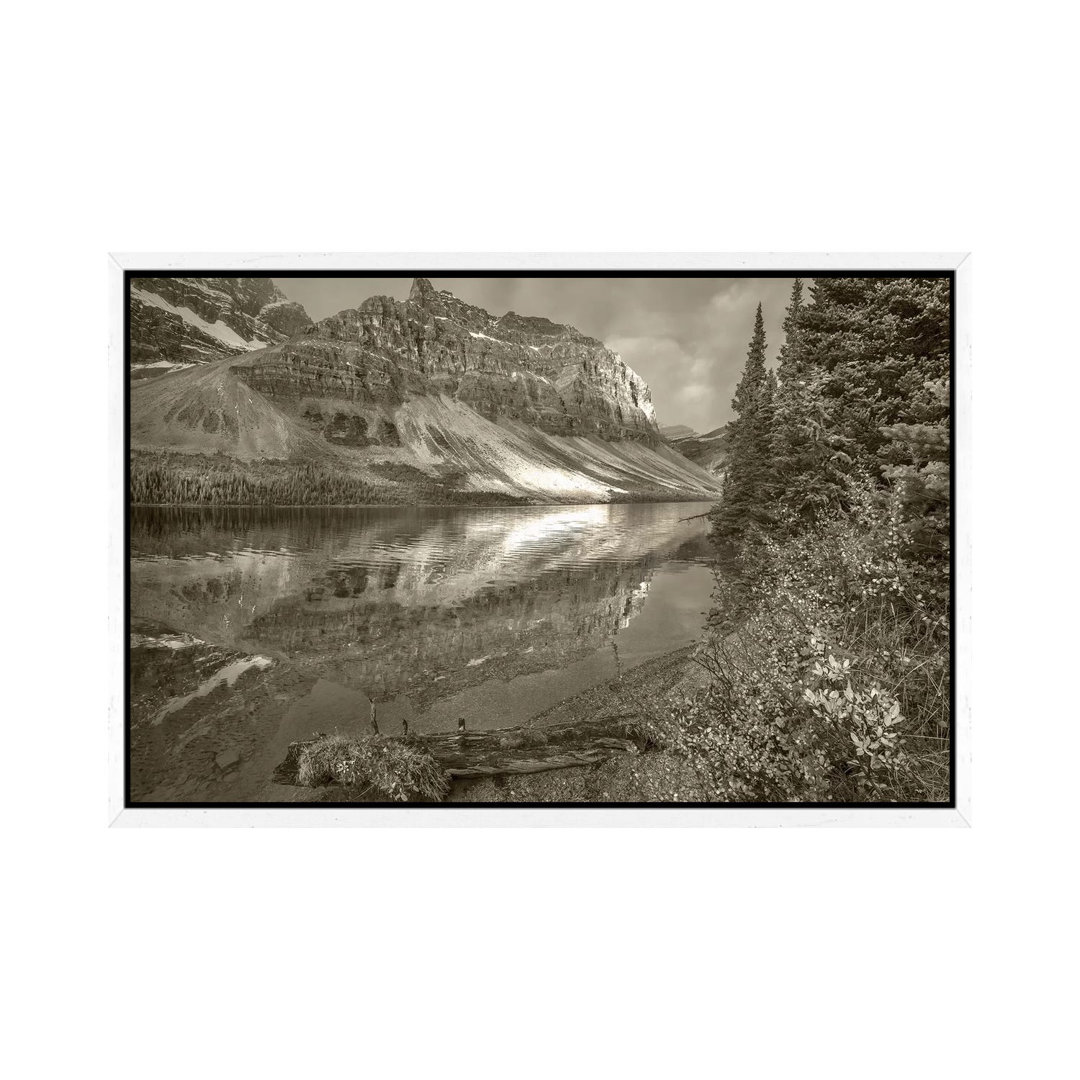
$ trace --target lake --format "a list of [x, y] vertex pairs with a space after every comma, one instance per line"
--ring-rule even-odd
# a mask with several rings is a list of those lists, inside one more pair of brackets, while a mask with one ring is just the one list
[[463, 717], [470, 728], [504, 727], [530, 722], [561, 701], [694, 640], [702, 628], [712, 586], [705, 519], [685, 520], [708, 510], [709, 503], [640, 503], [507, 508], [221, 509], [134, 509], [131, 528], [132, 700], [132, 786], [135, 799], [264, 798], [269, 774], [291, 741], [322, 731], [370, 731], [372, 701], [381, 733], [454, 730]]

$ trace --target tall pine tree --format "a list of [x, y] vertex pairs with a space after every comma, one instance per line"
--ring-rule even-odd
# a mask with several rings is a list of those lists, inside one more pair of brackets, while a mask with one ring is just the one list
[[819, 288], [818, 282], [812, 288], [810, 305], [803, 300], [803, 282], [796, 278], [783, 324], [786, 338], [779, 355], [775, 445], [776, 503], [782, 517], [794, 516], [794, 524], [811, 520], [827, 513], [841, 502], [845, 488], [844, 471], [851, 459], [844, 449], [845, 443], [836, 433], [827, 393], [828, 367], [820, 351], [809, 347], [814, 339], [809, 328], [820, 313], [816, 310]]
[[798, 381], [801, 362], [801, 354], [799, 348], [799, 333], [801, 326], [801, 317], [803, 309], [803, 281], [797, 277], [793, 283], [792, 292], [782, 325], [785, 335], [785, 342], [780, 350], [778, 358], [778, 377], [781, 382], [793, 385]]
[[766, 339], [762, 309], [759, 302], [744, 370], [732, 402], [735, 418], [728, 426], [727, 438], [728, 458], [722, 500], [710, 516], [714, 535], [721, 540], [735, 540], [751, 525], [768, 519], [773, 491], [773, 459], [775, 379], [765, 368]]
[[793, 284], [791, 296], [783, 323], [785, 342], [780, 349], [777, 368], [778, 382], [775, 407], [774, 457], [778, 496], [783, 500], [788, 490], [793, 486], [795, 477], [804, 466], [812, 434], [811, 416], [813, 412], [811, 386], [800, 341], [801, 320], [804, 309], [802, 280], [797, 278]]

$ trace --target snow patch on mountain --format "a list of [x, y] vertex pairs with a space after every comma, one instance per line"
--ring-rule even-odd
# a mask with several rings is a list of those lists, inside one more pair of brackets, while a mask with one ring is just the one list
[[179, 316], [188, 324], [215, 338], [223, 344], [239, 351], [250, 351], [267, 347], [268, 343], [257, 340], [247, 341], [226, 324], [220, 321], [209, 323], [187, 307], [176, 307], [157, 294], [133, 287], [131, 291], [133, 297], [144, 303]]

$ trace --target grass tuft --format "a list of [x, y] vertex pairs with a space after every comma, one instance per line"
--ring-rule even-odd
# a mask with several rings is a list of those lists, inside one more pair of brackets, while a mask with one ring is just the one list
[[297, 778], [300, 784], [313, 787], [335, 784], [353, 788], [371, 788], [393, 801], [441, 801], [450, 789], [449, 778], [431, 755], [411, 742], [374, 736], [358, 737], [338, 733], [320, 738], [303, 749], [298, 760]]

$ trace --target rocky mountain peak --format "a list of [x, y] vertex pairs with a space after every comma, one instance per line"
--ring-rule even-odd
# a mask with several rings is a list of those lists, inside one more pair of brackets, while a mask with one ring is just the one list
[[[416, 277], [405, 303], [386, 296], [369, 297], [358, 307], [325, 318], [303, 334], [259, 356], [246, 371], [244, 380], [269, 397], [303, 403], [314, 398], [334, 400], [333, 416], [364, 413], [366, 425], [410, 400], [422, 396], [462, 403], [490, 422], [519, 422], [551, 435], [595, 435], [605, 439], [635, 439], [654, 446], [660, 443], [649, 387], [618, 356], [601, 342], [544, 317], [508, 313], [500, 317], [434, 286], [426, 278]], [[321, 407], [307, 411], [322, 416], [327, 411]]]
[[436, 295], [436, 291], [428, 278], [418, 277], [414, 279], [409, 296], [409, 300], [415, 302], [422, 302], [429, 297]]

